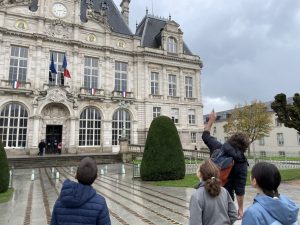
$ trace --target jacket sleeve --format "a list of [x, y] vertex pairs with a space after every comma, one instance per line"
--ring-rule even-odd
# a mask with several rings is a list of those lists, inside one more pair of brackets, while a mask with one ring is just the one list
[[237, 210], [235, 205], [229, 193], [226, 191], [227, 192], [228, 208], [228, 215], [230, 219], [231, 223], [231, 224], [235, 224], [234, 223], [237, 219]]
[[210, 154], [212, 154], [213, 151], [222, 147], [222, 144], [215, 139], [215, 138], [211, 136], [209, 131], [204, 131], [202, 135], [202, 139], [209, 149], [210, 150]]
[[190, 208], [190, 214], [189, 225], [202, 225], [202, 209], [200, 203], [197, 198], [195, 193], [194, 193], [191, 198], [190, 203], [189, 210]]
[[250, 208], [248, 208], [245, 212], [243, 216], [242, 223], [241, 225], [261, 225], [263, 220], [262, 218], [258, 218], [260, 217], [252, 210], [251, 209], [251, 205]]
[[56, 211], [55, 213], [56, 209], [55, 211], [55, 205], [57, 204], [55, 204], [53, 209], [51, 221], [51, 225], [58, 225], [56, 217]]
[[237, 163], [235, 167], [235, 175], [234, 182], [233, 182], [235, 194], [239, 196], [243, 196], [245, 193], [245, 189], [247, 178], [247, 164], [246, 162], [244, 163]]
[[97, 221], [97, 225], [111, 225], [110, 217], [107, 205], [105, 200], [104, 198], [104, 202], [103, 207], [101, 211], [98, 216]]

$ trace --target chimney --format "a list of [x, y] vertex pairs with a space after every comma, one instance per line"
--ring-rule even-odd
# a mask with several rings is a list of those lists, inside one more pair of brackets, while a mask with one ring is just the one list
[[120, 5], [121, 9], [122, 9], [121, 13], [124, 20], [127, 24], [128, 26], [129, 24], [129, 5], [131, 0], [122, 0], [121, 4]]

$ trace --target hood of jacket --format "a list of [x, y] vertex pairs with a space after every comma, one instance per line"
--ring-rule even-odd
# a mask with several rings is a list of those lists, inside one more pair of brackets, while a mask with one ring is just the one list
[[96, 195], [96, 191], [90, 186], [89, 185], [85, 185], [75, 182], [71, 181], [67, 179], [67, 180], [64, 181], [62, 189], [60, 195], [59, 199], [62, 205], [69, 208], [75, 208], [79, 207], [88, 201]]
[[247, 162], [247, 160], [244, 154], [244, 153], [239, 150], [234, 148], [229, 144], [227, 142], [222, 145], [222, 149], [226, 155], [227, 155], [233, 158], [235, 162]]
[[260, 204], [269, 214], [271, 216], [276, 220], [283, 224], [289, 225], [295, 223], [297, 220], [299, 208], [296, 204], [286, 197], [282, 195], [281, 194], [279, 198], [272, 198], [268, 196], [262, 194], [258, 194], [254, 199], [254, 202], [256, 202]]

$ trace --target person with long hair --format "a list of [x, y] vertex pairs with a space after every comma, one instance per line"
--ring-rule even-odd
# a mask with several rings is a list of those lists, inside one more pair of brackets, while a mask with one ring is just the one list
[[251, 174], [251, 185], [257, 189], [258, 193], [254, 199], [254, 204], [245, 211], [244, 216], [242, 221], [242, 225], [298, 225], [297, 220], [299, 208], [296, 204], [284, 195], [279, 194], [278, 189], [281, 182], [281, 176], [279, 171], [276, 166], [270, 163], [264, 162], [259, 162], [253, 166]]
[[203, 164], [200, 165], [197, 171], [197, 175], [200, 180], [200, 184], [196, 188], [196, 192], [192, 196], [190, 202], [190, 216], [189, 225], [231, 225], [236, 221], [237, 217], [237, 211], [232, 199], [226, 189], [221, 186], [221, 182], [219, 178], [219, 170], [217, 166], [210, 160], [206, 160]]

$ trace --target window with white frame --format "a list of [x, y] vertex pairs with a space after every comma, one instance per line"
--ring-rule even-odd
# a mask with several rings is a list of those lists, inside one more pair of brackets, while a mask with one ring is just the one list
[[171, 37], [169, 37], [168, 40], [168, 46], [167, 51], [170, 53], [177, 53], [177, 42], [175, 38]]
[[26, 109], [21, 105], [17, 103], [12, 103], [7, 105], [1, 110], [0, 117], [0, 139], [5, 147], [25, 148], [26, 146], [27, 125], [28, 121], [28, 113]]
[[159, 74], [156, 72], [151, 72], [151, 94], [154, 95], [158, 95], [159, 93]]
[[196, 132], [192, 132], [190, 133], [191, 137], [191, 143], [196, 143], [197, 141], [197, 133]]
[[260, 146], [264, 146], [265, 145], [265, 141], [264, 137], [263, 137], [259, 139], [259, 144]]
[[281, 127], [282, 125], [283, 124], [279, 122], [278, 118], [275, 118], [275, 123], [276, 127]]
[[190, 109], [189, 108], [188, 113], [189, 124], [195, 124], [196, 123], [195, 118], [195, 110], [194, 109]]
[[119, 140], [122, 136], [123, 134], [127, 139], [130, 144], [131, 136], [131, 120], [129, 112], [123, 109], [120, 109], [116, 111], [113, 116], [112, 127], [112, 145], [117, 145], [119, 144]]
[[79, 146], [100, 146], [101, 134], [101, 116], [99, 110], [95, 108], [87, 108], [81, 113], [80, 118], [79, 140]]
[[186, 98], [192, 98], [193, 96], [193, 78], [191, 77], [185, 77], [185, 84]]
[[52, 51], [50, 53], [50, 63], [51, 65], [52, 56], [53, 54], [53, 58], [54, 64], [57, 74], [54, 74], [49, 71], [49, 84], [52, 85], [64, 85], [64, 69], [62, 68], [63, 62], [63, 60], [65, 53], [58, 52]]
[[127, 91], [127, 78], [128, 64], [124, 62], [120, 62], [116, 61], [115, 64], [115, 90], [118, 91]]
[[85, 61], [84, 66], [84, 87], [87, 88], [98, 88], [98, 60], [97, 58], [89, 57], [85, 57], [84, 60]]
[[16, 80], [22, 82], [26, 82], [27, 73], [28, 55], [28, 47], [14, 46], [15, 45], [11, 46], [10, 66], [9, 71], [9, 79], [10, 81], [14, 81]]
[[161, 107], [153, 107], [153, 119], [161, 115]]
[[172, 108], [171, 111], [171, 118], [174, 123], [179, 123], [179, 109], [177, 108]]
[[284, 140], [283, 133], [277, 133], [277, 144], [280, 145], [284, 145]]
[[169, 96], [171, 96], [175, 97], [176, 95], [176, 88], [177, 84], [176, 79], [176, 75], [169, 75]]

